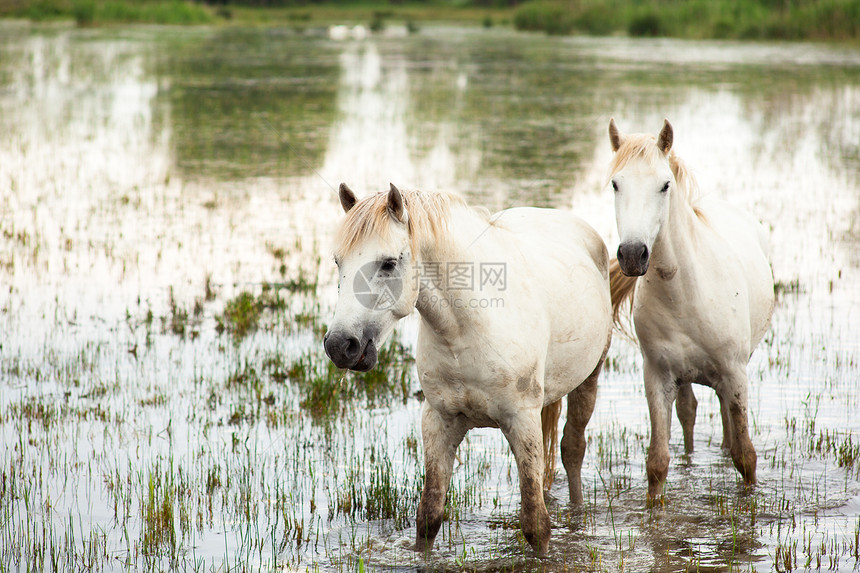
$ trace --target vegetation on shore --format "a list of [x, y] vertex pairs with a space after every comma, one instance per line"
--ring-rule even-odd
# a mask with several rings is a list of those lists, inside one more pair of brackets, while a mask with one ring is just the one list
[[141, 23], [186, 25], [214, 23], [217, 19], [216, 11], [205, 5], [184, 0], [149, 0], [145, 1], [121, 0], [13, 0], [0, 6], [0, 16], [22, 18], [40, 22], [47, 21], [72, 20], [83, 26], [108, 23]]
[[514, 0], [437, 0], [433, 1], [371, 0], [361, 2], [286, 0], [206, 0], [13, 0], [0, 6], [0, 16], [24, 18], [36, 21], [73, 20], [80, 25], [115, 23], [280, 25], [289, 26], [327, 25], [335, 22], [374, 23], [389, 19], [408, 22], [445, 21], [491, 25], [512, 23], [516, 29], [557, 34], [621, 35], [656, 37], [853, 41], [860, 38], [860, 0], [748, 0], [740, 2], [729, 0], [529, 0], [518, 3]]
[[625, 34], [650, 37], [665, 36], [702, 39], [711, 38], [802, 40], [829, 40], [844, 41], [860, 39], [860, 0], [749, 0], [741, 2], [730, 0], [532, 0], [521, 5], [515, 13], [514, 24], [520, 30], [538, 30], [553, 34], [580, 33], [594, 35]]
[[7, 3], [0, 2], [0, 17], [22, 18], [37, 22], [72, 20], [82, 26], [122, 23], [141, 23], [179, 25], [212, 24], [228, 25], [305, 27], [347, 23], [368, 25], [374, 28], [386, 20], [402, 21], [407, 23], [433, 21], [441, 21], [482, 24], [486, 26], [496, 23], [510, 23], [514, 13], [514, 7], [502, 6], [488, 7], [470, 3], [436, 2], [390, 2], [386, 0], [371, 0], [356, 2], [328, 2], [282, 1], [261, 2], [250, 0], [239, 0], [229, 3], [180, 0], [13, 0]]

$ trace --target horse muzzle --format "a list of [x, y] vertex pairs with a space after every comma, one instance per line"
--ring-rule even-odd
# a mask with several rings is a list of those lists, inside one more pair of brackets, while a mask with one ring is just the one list
[[338, 368], [364, 372], [373, 368], [377, 364], [378, 355], [376, 346], [372, 338], [361, 341], [356, 337], [342, 332], [334, 331], [328, 331], [324, 338], [324, 346], [327, 355]]
[[647, 271], [649, 266], [650, 256], [648, 247], [640, 241], [629, 241], [620, 244], [617, 251], [617, 258], [621, 271], [627, 276], [635, 277], [644, 275]]

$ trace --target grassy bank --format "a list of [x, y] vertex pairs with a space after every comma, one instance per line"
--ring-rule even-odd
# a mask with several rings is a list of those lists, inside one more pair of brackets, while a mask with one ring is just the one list
[[90, 25], [104, 23], [142, 23], [186, 25], [212, 23], [218, 19], [217, 11], [204, 5], [180, 0], [157, 0], [138, 2], [123, 0], [16, 0], [0, 4], [0, 15], [7, 17], [23, 18], [38, 22], [51, 21], [73, 20], [80, 25]]
[[238, 5], [230, 5], [221, 11], [229, 14], [230, 21], [242, 25], [298, 25], [331, 24], [338, 23], [369, 24], [375, 21], [428, 22], [449, 22], [480, 25], [508, 25], [512, 23], [515, 11], [513, 7], [495, 7], [489, 8], [462, 4], [422, 2], [394, 4], [384, 1], [351, 4], [329, 3], [263, 8]]
[[409, 22], [441, 21], [490, 25], [513, 23], [517, 29], [558, 34], [621, 35], [658, 37], [853, 41], [860, 38], [860, 0], [530, 0], [515, 6], [515, 2], [488, 2], [479, 0], [422, 2], [393, 2], [389, 0], [373, 0], [365, 2], [327, 2], [313, 3], [274, 0], [267, 2], [241, 0], [231, 3], [211, 3], [182, 0], [8, 0], [0, 4], [0, 16], [25, 18], [35, 21], [74, 20], [80, 25], [119, 23], [275, 25], [292, 26], [323, 25], [334, 23], [370, 23], [391, 20]]
[[349, 3], [308, 3], [300, 2], [263, 6], [241, 3], [210, 4], [185, 0], [14, 0], [0, 3], [0, 17], [22, 18], [38, 22], [72, 20], [81, 25], [96, 25], [118, 23], [146, 23], [180, 25], [207, 24], [230, 24], [256, 26], [292, 26], [325, 25], [336, 23], [361, 23], [368, 24], [390, 20], [408, 22], [441, 21], [489, 25], [496, 24], [511, 24], [515, 8], [507, 7], [485, 7], [460, 3], [438, 2], [391, 3], [385, 0]]
[[553, 34], [568, 34], [577, 33], [595, 35], [628, 34], [632, 36], [667, 36], [689, 38], [714, 38], [852, 41], [860, 38], [860, 0], [801, 0], [791, 1], [769, 0], [649, 0], [590, 0], [554, 1], [535, 0], [521, 5], [515, 15], [514, 22], [517, 29], [544, 31]]

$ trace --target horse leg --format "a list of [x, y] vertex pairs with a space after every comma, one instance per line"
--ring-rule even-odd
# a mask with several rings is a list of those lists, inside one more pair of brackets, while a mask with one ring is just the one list
[[551, 533], [551, 524], [543, 495], [543, 477], [544, 467], [540, 410], [518, 410], [511, 419], [502, 423], [502, 429], [510, 445], [517, 463], [521, 494], [520, 522], [524, 536], [533, 549], [542, 554], [546, 551]]
[[720, 405], [721, 416], [723, 431], [723, 437], [721, 445], [721, 449], [725, 451], [730, 451], [732, 446], [732, 425], [729, 413], [729, 404], [718, 394]]
[[558, 443], [557, 434], [557, 428], [562, 406], [560, 399], [555, 402], [544, 407], [541, 412], [542, 429], [545, 465], [543, 487], [545, 491], [550, 491], [555, 473], [555, 465], [556, 459], [555, 454]]
[[651, 424], [651, 436], [650, 445], [646, 461], [646, 471], [648, 479], [648, 502], [652, 503], [663, 494], [663, 486], [668, 474], [669, 458], [669, 445], [671, 417], [671, 406], [678, 388], [673, 381], [651, 365], [647, 357], [644, 362], [644, 377]]
[[755, 484], [756, 478], [757, 454], [749, 436], [748, 413], [748, 380], [744, 366], [735, 369], [735, 371], [723, 377], [718, 391], [723, 410], [727, 412], [731, 428], [731, 436], [730, 451], [734, 465], [742, 476], [746, 485]]
[[596, 400], [598, 378], [603, 363], [602, 359], [594, 372], [579, 386], [568, 394], [567, 400], [568, 404], [567, 415], [561, 446], [562, 459], [568, 478], [570, 503], [574, 505], [582, 504], [583, 498], [581, 480], [581, 469], [586, 448], [585, 429], [593, 412]]
[[422, 433], [425, 462], [425, 479], [416, 519], [416, 551], [422, 552], [431, 551], [436, 536], [441, 526], [445, 501], [450, 484], [457, 447], [463, 439], [468, 428], [465, 424], [454, 419], [445, 419], [425, 401], [422, 413]]
[[685, 451], [688, 455], [694, 451], [694, 428], [698, 403], [692, 389], [692, 384], [688, 383], [684, 383], [679, 386], [676, 404], [676, 413], [682, 427], [684, 438]]

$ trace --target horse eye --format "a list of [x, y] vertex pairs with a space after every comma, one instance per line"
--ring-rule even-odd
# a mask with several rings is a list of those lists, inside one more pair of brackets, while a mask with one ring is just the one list
[[386, 259], [380, 264], [380, 269], [385, 272], [389, 272], [393, 271], [396, 267], [396, 259]]
[[613, 189], [616, 193], [618, 190], [618, 186], [615, 180], [612, 180], [611, 183]]
[[661, 193], [664, 193], [668, 191], [670, 184], [671, 183], [667, 181], [663, 186], [661, 190]]

